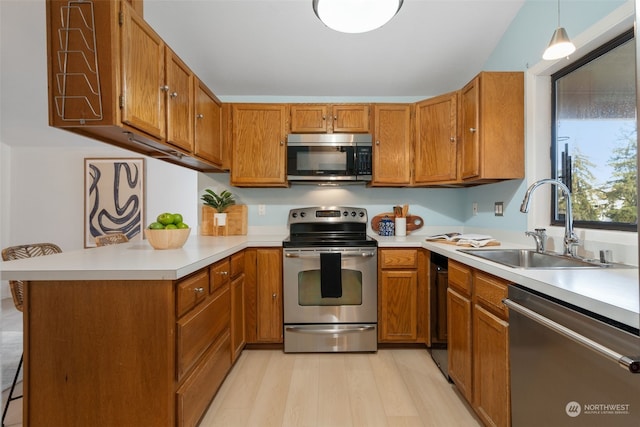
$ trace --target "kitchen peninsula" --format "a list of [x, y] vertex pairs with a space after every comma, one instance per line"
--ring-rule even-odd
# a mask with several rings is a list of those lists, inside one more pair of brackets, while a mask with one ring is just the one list
[[[76, 251], [2, 264], [1, 278], [28, 280], [25, 316], [25, 378], [24, 423], [32, 426], [51, 425], [52, 420], [58, 425], [161, 425], [172, 426], [195, 425], [234, 361], [232, 338], [234, 312], [229, 281], [234, 282], [235, 256], [255, 249], [275, 252], [272, 262], [281, 256], [282, 235], [221, 237], [192, 236], [181, 250], [154, 251], [146, 241]], [[638, 325], [638, 268], [571, 270], [526, 270], [504, 267], [457, 251], [455, 246], [428, 242], [419, 234], [403, 238], [377, 237], [380, 248], [409, 247], [436, 252], [458, 262], [555, 297], [631, 326]], [[255, 316], [256, 298], [246, 293], [243, 313]], [[256, 272], [245, 271], [249, 281], [255, 281]], [[228, 282], [217, 285], [217, 271]], [[252, 264], [245, 259], [239, 262], [245, 266]]]

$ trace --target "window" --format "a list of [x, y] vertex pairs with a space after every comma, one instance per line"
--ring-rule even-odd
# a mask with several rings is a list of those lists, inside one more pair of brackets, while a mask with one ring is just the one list
[[[631, 30], [599, 48], [552, 76], [552, 177], [562, 180], [571, 190], [573, 206], [574, 223], [576, 227], [637, 231], [637, 167], [635, 41]], [[556, 191], [552, 193], [552, 225], [564, 224], [565, 201], [560, 192]]]

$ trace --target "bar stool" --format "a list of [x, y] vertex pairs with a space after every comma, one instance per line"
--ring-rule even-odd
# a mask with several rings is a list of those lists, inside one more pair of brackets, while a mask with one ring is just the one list
[[95, 237], [95, 242], [98, 247], [116, 244], [128, 242], [129, 241], [127, 237], [124, 233], [110, 233]]
[[[2, 250], [2, 260], [7, 261], [49, 255], [63, 252], [57, 245], [50, 243], [37, 243], [33, 244], [8, 247]], [[15, 307], [18, 311], [23, 312], [24, 294], [24, 282], [19, 280], [10, 280], [9, 284]], [[23, 355], [21, 355], [20, 361], [15, 375], [12, 384], [3, 412], [2, 419], [2, 426], [4, 427], [4, 422], [10, 402], [21, 398], [24, 396], [13, 396], [16, 385], [23, 363]]]

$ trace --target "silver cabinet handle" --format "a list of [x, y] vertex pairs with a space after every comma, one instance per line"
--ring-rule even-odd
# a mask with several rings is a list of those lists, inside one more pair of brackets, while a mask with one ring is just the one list
[[277, 297], [277, 293], [273, 293], [272, 295], [272, 299], [276, 299]]
[[280, 141], [280, 146], [284, 146], [284, 141]]
[[196, 117], [198, 119], [203, 119], [204, 117], [204, 115], [202, 114], [197, 114]]
[[178, 96], [177, 92], [172, 92], [170, 95], [171, 98], [176, 98]]
[[380, 146], [378, 145], [380, 145], [380, 141], [378, 140], [376, 141], [376, 145]]
[[202, 293], [204, 292], [204, 288], [202, 287], [197, 287], [199, 288], [194, 288], [194, 292], [197, 293]]
[[168, 92], [169, 90], [169, 86], [167, 85], [163, 85], [165, 86], [161, 86], [160, 89], [160, 90], [164, 92]]
[[230, 273], [226, 271], [219, 271], [221, 272], [217, 272], [214, 274], [223, 275], [227, 275]]
[[507, 298], [502, 301], [508, 308], [526, 317], [583, 346], [615, 362], [623, 368], [628, 369], [631, 373], [640, 374], [640, 359], [635, 359], [631, 357], [625, 356], [566, 327], [548, 318]]
[[476, 128], [471, 128], [468, 130], [472, 133], [475, 133], [476, 132]]
[[456, 138], [452, 136], [451, 138], [450, 136], [450, 142], [456, 142]]

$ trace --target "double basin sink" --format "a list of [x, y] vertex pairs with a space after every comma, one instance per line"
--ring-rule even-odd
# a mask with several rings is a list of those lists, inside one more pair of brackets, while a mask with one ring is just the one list
[[550, 252], [540, 252], [530, 249], [459, 249], [458, 251], [511, 267], [515, 268], [534, 269], [572, 269], [618, 267], [621, 264], [601, 263], [596, 260], [588, 260], [572, 257]]

